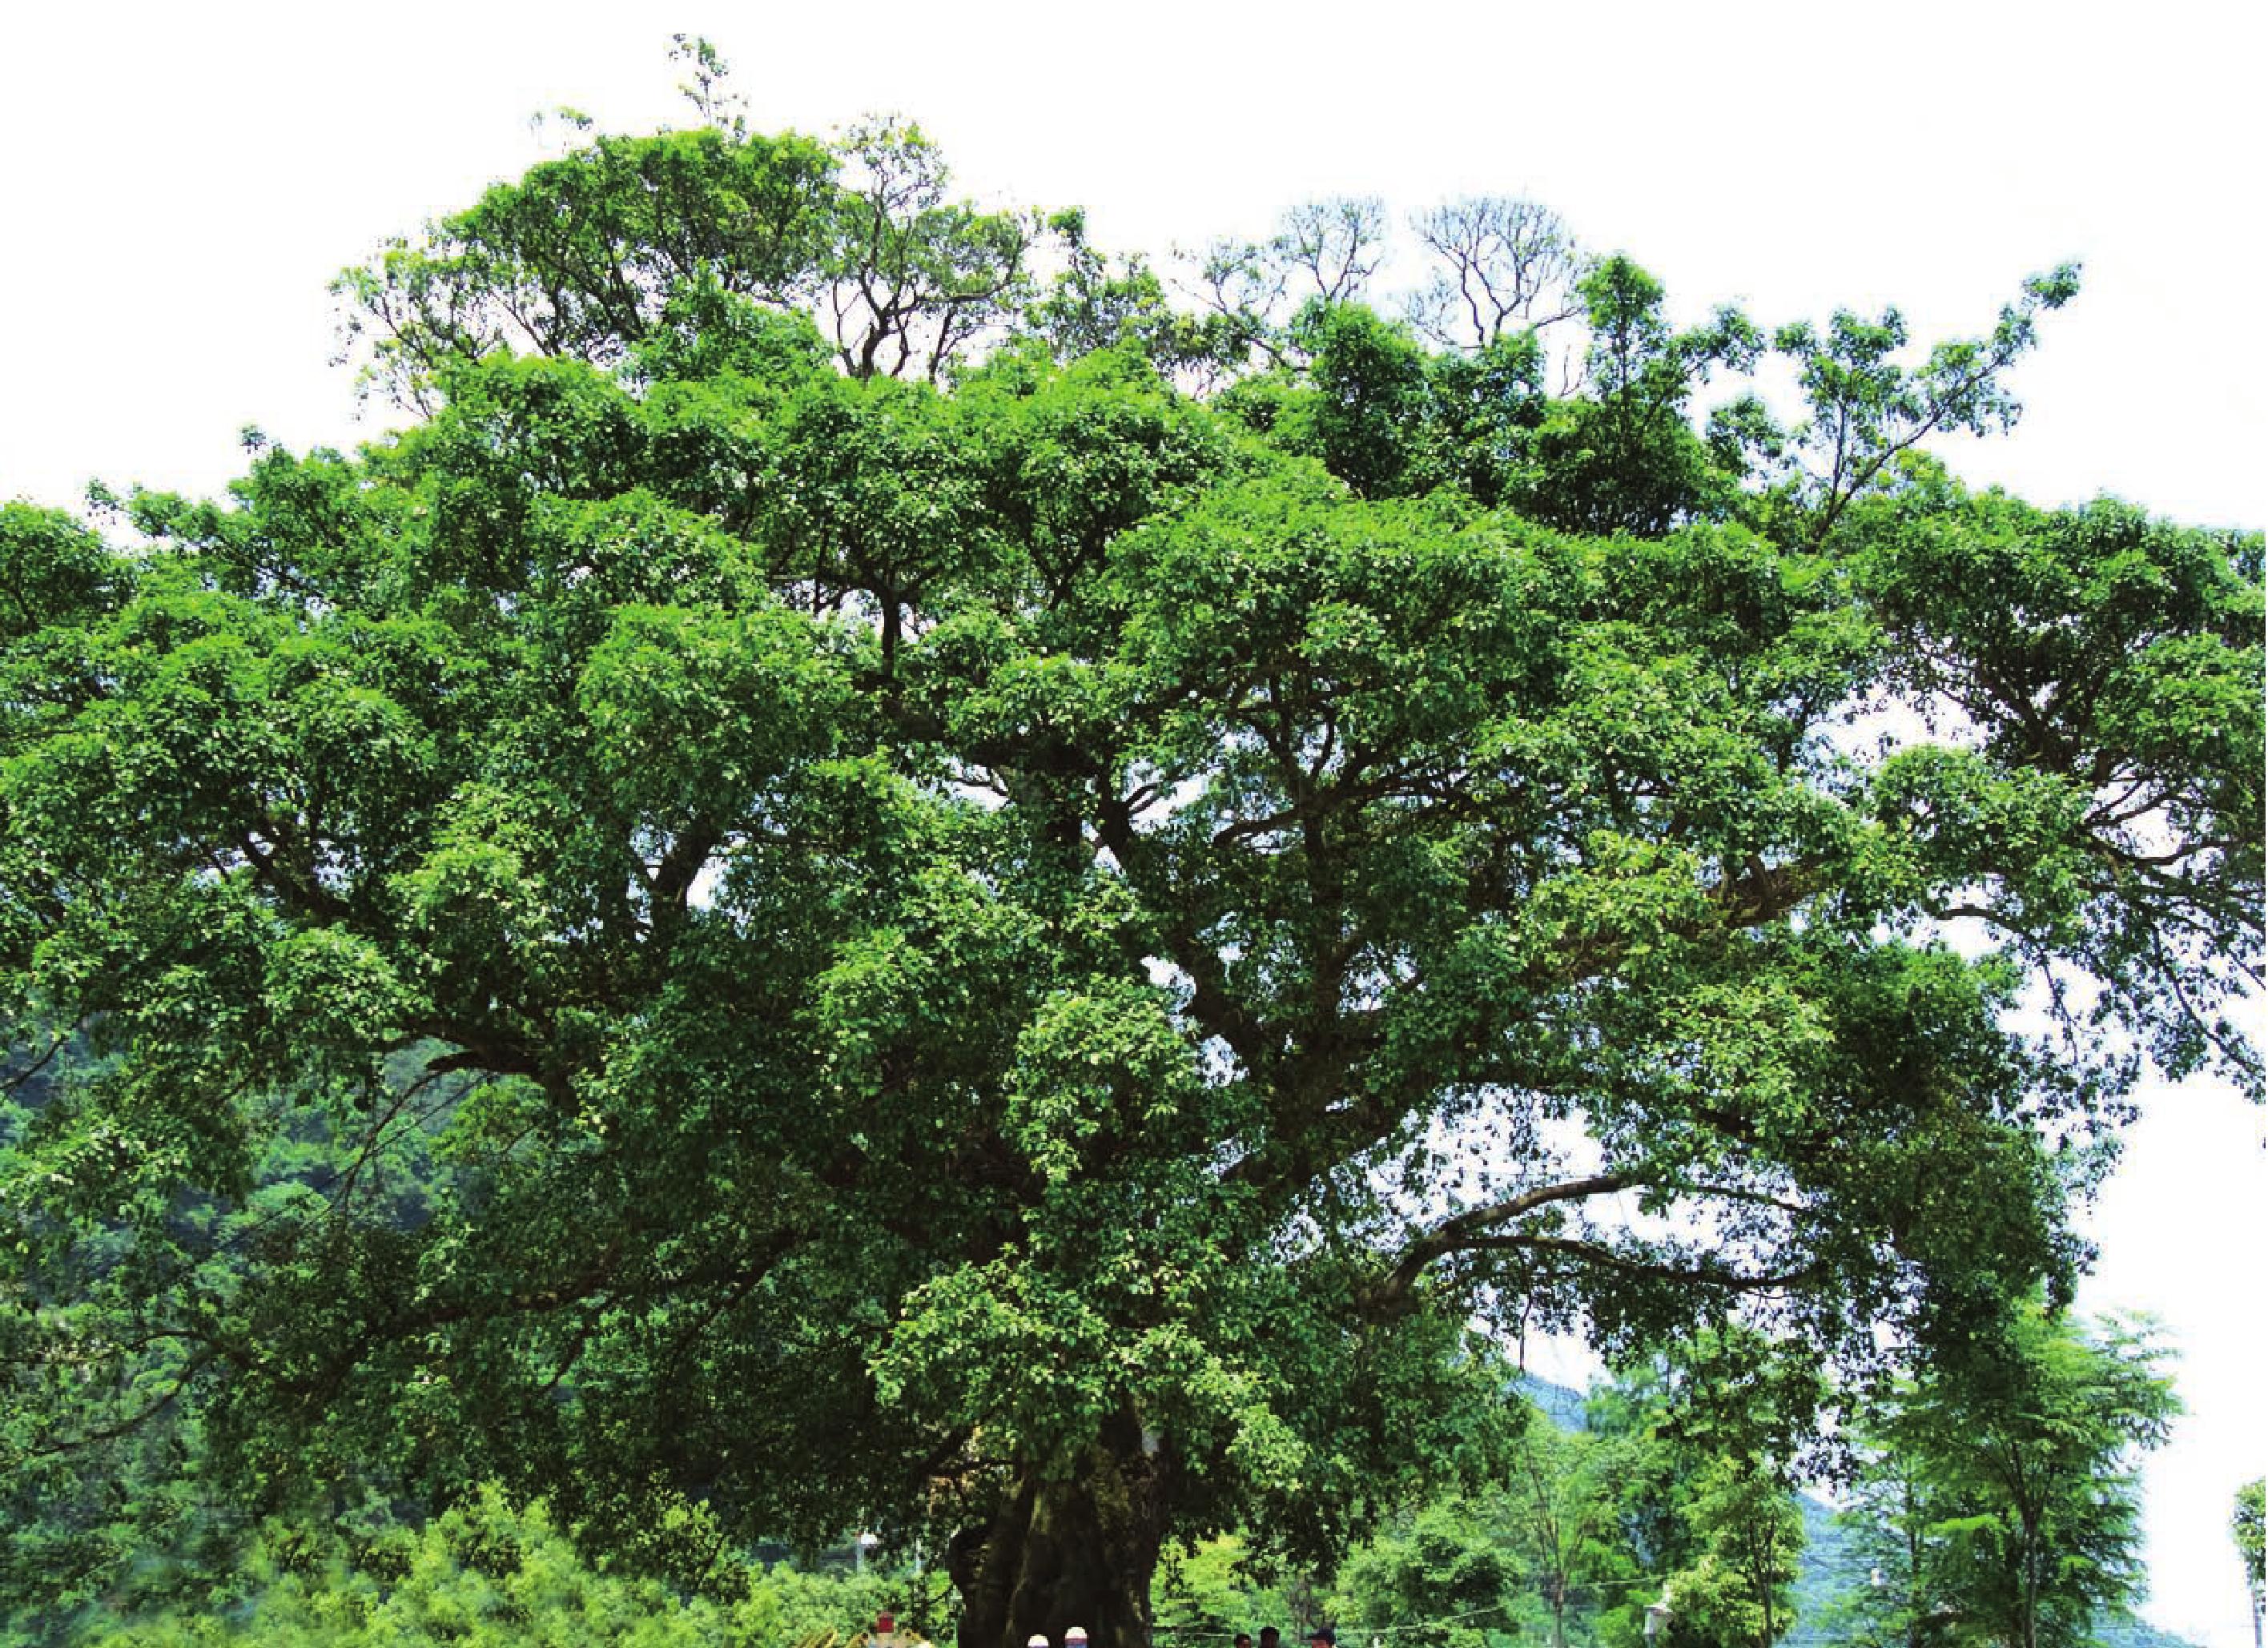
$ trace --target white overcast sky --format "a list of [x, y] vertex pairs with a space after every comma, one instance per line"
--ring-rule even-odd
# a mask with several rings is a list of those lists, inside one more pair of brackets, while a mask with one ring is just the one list
[[[566, 104], [621, 130], [688, 120], [666, 52], [672, 31], [707, 33], [724, 50], [758, 126], [824, 133], [871, 111], [909, 114], [941, 141], [971, 192], [1031, 205], [1086, 204], [1098, 239], [1151, 250], [1263, 227], [1283, 205], [1322, 193], [1376, 193], [1405, 209], [1463, 192], [1523, 193], [1556, 207], [1590, 246], [1631, 252], [1690, 311], [1736, 299], [1763, 323], [1896, 302], [1920, 338], [1982, 330], [2026, 274], [2080, 257], [2086, 287], [2014, 381], [2029, 409], [2014, 437], [1941, 449], [1962, 474], [2052, 504], [2110, 492], [2188, 522], [2258, 527], [2268, 516], [2263, 92], [2268, 9], [2255, 4], [1786, 4], [1393, 5], [864, 4], [845, 7], [472, 0], [136, 6], [88, 1], [0, 11], [0, 496], [73, 504], [88, 479], [210, 491], [234, 473], [247, 423], [294, 446], [357, 439], [347, 375], [331, 365], [330, 274], [541, 154], [527, 117]], [[2268, 1460], [2260, 1261], [2264, 1174], [2258, 1117], [2223, 1088], [2156, 1092], [2093, 1222], [2104, 1257], [2086, 1302], [2157, 1311], [2181, 1347], [2189, 1417], [2149, 1472], [2151, 1620], [2214, 1648], [2250, 1643], [2227, 1518], [2235, 1487]]]

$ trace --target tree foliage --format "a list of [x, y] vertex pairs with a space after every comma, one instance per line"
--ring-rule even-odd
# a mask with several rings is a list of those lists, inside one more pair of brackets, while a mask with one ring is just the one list
[[1693, 1563], [1673, 1577], [1666, 1592], [1675, 1612], [1675, 1637], [1771, 1648], [1793, 1622], [1793, 1587], [1798, 1578], [1805, 1531], [1786, 1475], [1766, 1460], [1715, 1460], [1697, 1481], [1684, 1513], [1700, 1549]]
[[2016, 1316], [2007, 1335], [1955, 1367], [1931, 1369], [1892, 1394], [1873, 1422], [1876, 1453], [1862, 1479], [1856, 1512], [1880, 1585], [1860, 1600], [1881, 1639], [1914, 1644], [1978, 1638], [2031, 1648], [2090, 1643], [2099, 1619], [2121, 1615], [2146, 1590], [2140, 1556], [2139, 1454], [2161, 1443], [2178, 1405], [2162, 1365], [2167, 1355], [2146, 1330], [2114, 1321], [2084, 1326], [2033, 1307]]
[[1696, 1648], [1768, 1648], [1796, 1623], [1793, 1593], [1807, 1538], [1795, 1490], [1814, 1457], [1821, 1413], [1831, 1400], [1817, 1348], [1735, 1325], [1701, 1332], [1634, 1360], [1617, 1380], [1594, 1392], [1589, 1407], [1594, 1427], [1621, 1451], [1614, 1504], [1619, 1534], [1636, 1567], [1659, 1586], [1625, 1587], [1608, 1621], [1617, 1640], [1640, 1640], [1645, 1610], [1660, 1595], [1670, 1606], [1669, 1641]]
[[2231, 1536], [2237, 1549], [2244, 1575], [2257, 1641], [2264, 1611], [2268, 1609], [2268, 1519], [2264, 1519], [2264, 1505], [2268, 1505], [2268, 1479], [2256, 1478], [2238, 1490], [2231, 1518]]
[[[1041, 219], [960, 203], [917, 129], [883, 121], [833, 145], [729, 128], [589, 142], [341, 277], [375, 381], [425, 415], [355, 456], [264, 448], [224, 503], [136, 497], [129, 545], [39, 511], [0, 515], [0, 931], [14, 1041], [88, 1051], [5, 1135], [7, 1471], [194, 1421], [202, 1469], [261, 1509], [351, 1479], [448, 1502], [493, 1479], [608, 1548], [697, 1587], [738, 1541], [870, 1523], [943, 1552], [973, 1644], [1083, 1622], [1109, 1644], [1139, 1630], [1163, 1541], [1246, 1523], [1269, 1551], [1327, 1556], [1422, 1482], [1493, 1468], [1512, 1433], [1476, 1326], [1583, 1324], [1611, 1348], [1739, 1311], [1863, 1355], [1877, 1323], [1921, 1346], [1962, 1343], [2037, 1278], [2065, 1288], [2081, 1254], [2061, 1209], [2134, 1074], [2122, 1031], [2170, 1068], [2258, 1069], [2224, 1012], [2258, 965], [2261, 748], [2259, 540], [1968, 493], [1910, 449], [1929, 430], [2006, 420], [2001, 374], [2068, 282], [2038, 284], [1991, 335], [1902, 368], [1877, 331], [1785, 332], [1812, 416], [1783, 431], [1749, 407], [1697, 434], [1695, 394], [1763, 348], [1743, 317], [1673, 328], [1658, 284], [1625, 258], [1588, 270], [1588, 385], [1551, 398], [1528, 331], [1437, 355], [1355, 297], [1382, 217], [1359, 202], [1293, 220], [1271, 255], [1319, 288], [1291, 318], [1237, 304], [1170, 323], [1139, 268], [1092, 258], [1040, 281]], [[2045, 980], [2070, 1039], [2027, 1040], [2007, 1014]], [[401, 1149], [431, 1159], [414, 1197], [381, 1166]], [[322, 1159], [296, 1179], [272, 1166], [285, 1139]], [[1189, 394], [1199, 356], [1229, 385]]]

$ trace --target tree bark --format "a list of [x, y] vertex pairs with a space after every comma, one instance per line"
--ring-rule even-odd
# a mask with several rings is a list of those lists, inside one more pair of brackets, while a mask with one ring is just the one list
[[1068, 1470], [1027, 1466], [989, 1522], [965, 1528], [950, 1542], [946, 1565], [963, 1605], [957, 1648], [1021, 1648], [1032, 1635], [1043, 1634], [1058, 1648], [1070, 1627], [1084, 1626], [1091, 1648], [1149, 1648], [1150, 1588], [1164, 1535], [1164, 1460], [1145, 1446], [1139, 1424], [1127, 1415], [1113, 1421]]

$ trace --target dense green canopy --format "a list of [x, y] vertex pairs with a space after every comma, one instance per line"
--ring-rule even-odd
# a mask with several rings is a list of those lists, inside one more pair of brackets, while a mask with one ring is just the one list
[[[1584, 387], [1550, 395], [1536, 334], [1510, 325], [1432, 348], [1345, 291], [1177, 314], [1148, 270], [1089, 250], [1075, 214], [1045, 222], [954, 205], [919, 134], [892, 125], [838, 147], [720, 130], [593, 142], [345, 278], [379, 377], [428, 415], [355, 457], [264, 447], [225, 504], [140, 497], [110, 536], [19, 505], [0, 512], [0, 938], [20, 1070], [63, 1048], [6, 1152], [1, 1467], [29, 1490], [125, 1437], [194, 1423], [202, 1470], [276, 1499], [345, 1473], [446, 1496], [487, 1478], [544, 1493], [587, 1537], [696, 1576], [717, 1541], [871, 1524], [948, 1534], [973, 1644], [1083, 1621], [1108, 1640], [1136, 1629], [1160, 1539], [1242, 1519], [1289, 1549], [1327, 1550], [1405, 1481], [1483, 1450], [1499, 1387], [1470, 1329], [1585, 1325], [1609, 1343], [1743, 1309], [1830, 1343], [1955, 1343], [2042, 1275], [2064, 1285], [2080, 1255], [2062, 1209], [2147, 1051], [2165, 1070], [2258, 1069], [2220, 1014], [2258, 965], [2262, 762], [2260, 539], [2172, 526], [2113, 501], [2059, 512], [1962, 489], [1913, 444], [2009, 416], [1999, 376], [2072, 278], [2036, 281], [1989, 335], [1904, 364], [1896, 316], [1764, 335], [1736, 313], [1675, 333], [1657, 284], [1621, 258], [1583, 266]], [[1775, 349], [1795, 363], [1808, 409], [1793, 428], [1739, 397], [1701, 421], [1702, 386]], [[1328, 256], [1292, 238], [1236, 254], [1285, 287]], [[2052, 1026], [2035, 1041], [2007, 1026], [2043, 998]]]

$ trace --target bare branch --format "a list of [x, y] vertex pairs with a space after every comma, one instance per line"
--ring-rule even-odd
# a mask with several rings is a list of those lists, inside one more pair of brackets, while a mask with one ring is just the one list
[[1336, 304], [1359, 299], [1383, 258], [1385, 248], [1385, 213], [1382, 202], [1375, 197], [1336, 196], [1304, 202], [1287, 210], [1270, 248], [1288, 269], [1304, 272], [1322, 300]]
[[1411, 228], [1443, 266], [1410, 303], [1410, 319], [1427, 335], [1446, 347], [1483, 348], [1513, 328], [1541, 328], [1580, 313], [1572, 284], [1581, 268], [1581, 255], [1558, 215], [1534, 202], [1508, 196], [1476, 196], [1446, 202], [1411, 218]]

